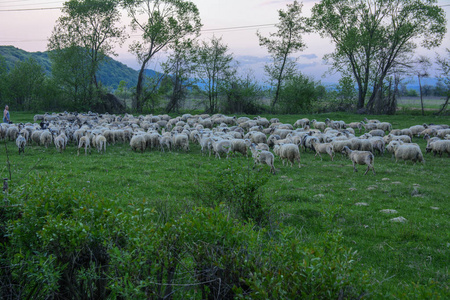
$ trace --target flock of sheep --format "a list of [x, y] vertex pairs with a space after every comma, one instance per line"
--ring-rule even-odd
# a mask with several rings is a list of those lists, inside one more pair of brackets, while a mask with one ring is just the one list
[[112, 145], [119, 143], [129, 143], [132, 150], [143, 152], [147, 150], [173, 151], [178, 150], [189, 151], [192, 142], [200, 145], [202, 155], [214, 154], [216, 158], [227, 157], [231, 154], [240, 153], [246, 157], [249, 149], [256, 164], [268, 164], [271, 172], [275, 173], [275, 157], [280, 158], [284, 166], [286, 161], [292, 166], [297, 162], [300, 169], [300, 151], [313, 151], [322, 161], [322, 155], [328, 155], [332, 161], [336, 153], [346, 154], [352, 162], [356, 173], [356, 164], [367, 165], [366, 175], [370, 168], [374, 175], [374, 154], [382, 155], [388, 150], [396, 160], [424, 162], [423, 154], [418, 144], [411, 142], [414, 136], [422, 137], [427, 140], [426, 152], [432, 152], [436, 155], [450, 154], [450, 130], [448, 125], [417, 125], [404, 129], [393, 129], [390, 123], [364, 119], [364, 121], [348, 123], [327, 119], [323, 122], [304, 118], [296, 121], [293, 125], [281, 123], [277, 118], [269, 119], [258, 117], [252, 119], [245, 117], [232, 117], [221, 114], [210, 115], [206, 114], [198, 115], [185, 114], [175, 118], [165, 115], [157, 115], [135, 116], [127, 114], [120, 116], [105, 114], [100, 115], [95, 113], [81, 114], [63, 112], [59, 114], [35, 115], [34, 123], [18, 124], [0, 124], [0, 139], [15, 140], [19, 153], [24, 153], [26, 145], [35, 144], [48, 148], [53, 143], [59, 152], [63, 152], [68, 144], [72, 143], [78, 147], [78, 156], [82, 148], [86, 155], [93, 147], [100, 153], [105, 153], [107, 144]]

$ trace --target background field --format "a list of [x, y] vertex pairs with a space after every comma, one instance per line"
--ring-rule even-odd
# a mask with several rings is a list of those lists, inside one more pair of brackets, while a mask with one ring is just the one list
[[[301, 168], [283, 166], [279, 160], [275, 161], [276, 175], [270, 175], [268, 182], [263, 186], [264, 200], [270, 205], [272, 222], [280, 222], [294, 227], [305, 242], [313, 243], [316, 237], [331, 229], [341, 229], [344, 237], [342, 243], [358, 252], [357, 269], [369, 271], [374, 291], [379, 295], [396, 298], [416, 288], [415, 284], [426, 286], [444, 298], [449, 295], [450, 237], [450, 157], [434, 157], [430, 154], [425, 154], [425, 140], [415, 137], [414, 142], [420, 144], [426, 160], [426, 164], [397, 163], [387, 154], [375, 157], [376, 176], [371, 173], [363, 177], [364, 166], [358, 167], [359, 172], [354, 173], [350, 161], [337, 153], [334, 162], [325, 156], [321, 159], [310, 152], [301, 152]], [[201, 155], [199, 146], [191, 144], [191, 152], [155, 152], [133, 153], [128, 145], [109, 145], [106, 154], [101, 155], [94, 151], [89, 155], [76, 156], [76, 148], [71, 145], [62, 155], [53, 147], [48, 149], [38, 146], [28, 146], [24, 155], [18, 155], [14, 142], [6, 142], [11, 167], [11, 191], [18, 190], [38, 174], [47, 177], [54, 177], [67, 186], [90, 191], [116, 201], [118, 206], [126, 207], [129, 202], [142, 202], [149, 208], [157, 209], [165, 218], [176, 217], [188, 209], [201, 205], [200, 194], [205, 185], [213, 180], [220, 181], [219, 172], [228, 168], [238, 170], [246, 168], [263, 176], [269, 172], [267, 165], [252, 170], [253, 160], [239, 155], [226, 160]], [[448, 117], [399, 115], [395, 116], [372, 116], [382, 121], [391, 122], [394, 128], [405, 128], [416, 124], [431, 123], [437, 124], [450, 123]], [[359, 121], [363, 118], [359, 115], [343, 114], [303, 115], [276, 116], [283, 122], [293, 124], [298, 118], [307, 117], [321, 121], [328, 117], [335, 120]], [[2, 144], [0, 177], [9, 177], [4, 141]], [[13, 121], [31, 121], [33, 115], [13, 113]], [[407, 219], [407, 223], [395, 223], [390, 219], [401, 216]], [[398, 213], [391, 214], [381, 213], [382, 209], [394, 209]], [[362, 206], [355, 205], [362, 202], [368, 205]]]

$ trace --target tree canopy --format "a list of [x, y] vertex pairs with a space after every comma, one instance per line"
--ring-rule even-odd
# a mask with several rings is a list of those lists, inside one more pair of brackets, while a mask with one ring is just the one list
[[369, 111], [373, 110], [378, 91], [382, 88], [383, 81], [392, 69], [403, 63], [405, 57], [410, 56], [419, 41], [424, 48], [431, 48], [440, 45], [446, 32], [446, 20], [444, 10], [436, 5], [437, 0], [323, 0], [313, 7], [310, 21], [312, 26], [324, 37], [329, 37], [335, 45], [335, 51], [326, 57], [334, 69], [345, 74], [352, 74], [358, 85], [358, 108], [363, 108], [365, 104]]

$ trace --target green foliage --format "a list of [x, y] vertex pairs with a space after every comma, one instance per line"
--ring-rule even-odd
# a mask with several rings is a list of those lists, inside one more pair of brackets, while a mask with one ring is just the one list
[[206, 206], [215, 207], [222, 203], [232, 212], [235, 217], [245, 222], [252, 221], [260, 225], [268, 224], [269, 220], [269, 208], [263, 195], [263, 187], [269, 180], [269, 174], [262, 175], [251, 170], [250, 165], [250, 161], [248, 164], [243, 166], [231, 163], [228, 166], [225, 170], [212, 174], [201, 183], [197, 192], [198, 196]]
[[240, 77], [232, 76], [224, 81], [221, 86], [221, 93], [224, 94], [221, 111], [232, 114], [234, 113], [255, 114], [259, 114], [265, 111], [265, 109], [259, 101], [264, 96], [262, 89], [256, 81], [248, 75], [245, 77]]
[[310, 112], [313, 104], [318, 101], [321, 94], [320, 83], [313, 80], [313, 78], [306, 76], [299, 72], [298, 75], [294, 75], [288, 78], [285, 84], [282, 88], [280, 96], [279, 110], [283, 113], [290, 114], [297, 114], [301, 113]]
[[[372, 0], [368, 1], [356, 0], [352, 1], [342, 0], [323, 0], [313, 6], [310, 23], [322, 36], [331, 38], [335, 44], [335, 51], [325, 57], [332, 64], [334, 69], [345, 74], [352, 74], [358, 85], [358, 98], [357, 109], [363, 108], [365, 104], [367, 109], [373, 110], [378, 100], [382, 98], [377, 95], [389, 73], [404, 63], [417, 46], [415, 41], [420, 41], [422, 46], [429, 49], [440, 44], [446, 32], [446, 20], [444, 10], [436, 5], [436, 0]], [[395, 10], [390, 9], [395, 6]], [[374, 91], [370, 96], [370, 91]], [[366, 97], [368, 101], [366, 105]]]
[[132, 108], [141, 113], [144, 106], [146, 98], [141, 96], [144, 94], [144, 71], [150, 61], [156, 53], [191, 35], [195, 36], [198, 35], [201, 27], [200, 15], [197, 7], [192, 1], [170, 0], [155, 1], [147, 0], [126, 0], [121, 3], [127, 11], [131, 21], [131, 26], [133, 30], [139, 30], [142, 38], [140, 41], [134, 41], [130, 47], [130, 51], [136, 56], [141, 65], [140, 71], [138, 76], [136, 90], [136, 97]]
[[198, 45], [194, 46], [194, 63], [194, 72], [196, 79], [202, 86], [202, 92], [208, 97], [207, 109], [210, 113], [214, 113], [218, 111], [219, 107], [219, 95], [221, 83], [226, 81], [235, 74], [236, 70], [232, 65], [233, 59], [232, 54], [228, 53], [229, 47], [222, 42], [222, 38], [216, 38], [214, 35], [210, 42], [203, 41]]
[[266, 47], [273, 59], [273, 63], [265, 66], [265, 70], [272, 85], [275, 86], [275, 95], [271, 105], [273, 111], [278, 101], [282, 87], [286, 79], [293, 75], [295, 68], [295, 61], [289, 57], [296, 52], [301, 51], [305, 48], [305, 44], [302, 39], [301, 35], [310, 31], [306, 25], [306, 18], [301, 16], [301, 12], [303, 4], [295, 0], [292, 4], [288, 4], [285, 10], [278, 10], [279, 22], [275, 25], [278, 29], [276, 33], [271, 33], [269, 38], [263, 36], [258, 32], [257, 34], [260, 46]]

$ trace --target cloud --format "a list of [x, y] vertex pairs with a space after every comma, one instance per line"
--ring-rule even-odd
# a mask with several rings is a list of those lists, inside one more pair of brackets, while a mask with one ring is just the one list
[[315, 59], [319, 57], [315, 54], [304, 54], [299, 56], [305, 58], [310, 59]]

